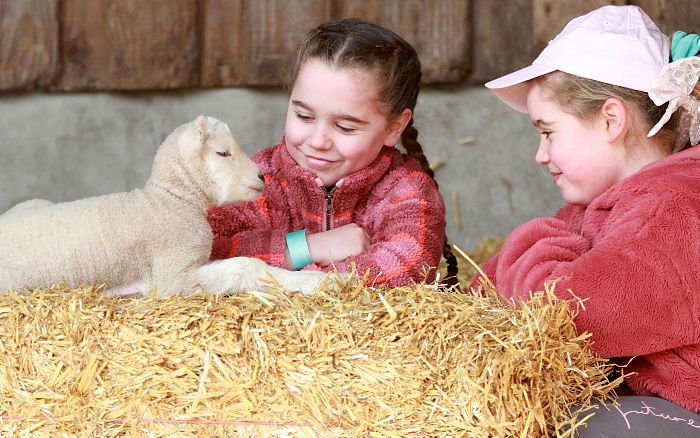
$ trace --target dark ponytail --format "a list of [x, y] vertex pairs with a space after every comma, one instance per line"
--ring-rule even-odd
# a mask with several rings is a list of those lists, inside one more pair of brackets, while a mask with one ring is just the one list
[[[424, 154], [422, 147], [417, 140], [418, 131], [413, 125], [413, 117], [404, 130], [401, 136], [401, 142], [408, 155], [418, 159], [424, 171], [434, 182], [437, 188], [438, 184], [434, 176], [434, 172], [430, 167], [427, 159]], [[460, 284], [457, 277], [458, 271], [458, 262], [455, 256], [452, 252], [452, 248], [448, 241], [446, 236], [445, 238], [442, 251], [442, 255], [446, 261], [447, 265], [447, 273], [443, 281], [446, 286], [450, 287]]]

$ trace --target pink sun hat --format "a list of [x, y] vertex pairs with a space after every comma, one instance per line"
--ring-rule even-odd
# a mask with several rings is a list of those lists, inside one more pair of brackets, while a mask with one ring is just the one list
[[501, 100], [514, 109], [524, 114], [528, 113], [526, 102], [528, 90], [527, 81], [551, 72], [558, 70], [574, 75], [610, 84], [647, 92], [664, 67], [668, 63], [669, 49], [668, 39], [642, 10], [636, 6], [611, 6], [602, 7], [570, 21], [561, 33], [554, 38], [531, 65], [502, 77], [486, 83], [486, 87], [492, 90]]

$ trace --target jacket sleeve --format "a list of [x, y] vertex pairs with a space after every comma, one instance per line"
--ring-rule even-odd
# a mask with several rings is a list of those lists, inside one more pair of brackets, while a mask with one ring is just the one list
[[368, 250], [354, 257], [334, 263], [338, 271], [345, 272], [353, 261], [356, 265], [358, 273], [363, 276], [370, 269], [369, 284], [386, 284], [390, 287], [405, 285], [425, 280], [429, 282], [435, 280], [436, 268], [440, 260], [445, 237], [445, 208], [443, 198], [432, 181], [422, 170], [403, 173], [389, 184], [385, 182], [368, 203], [364, 221], [360, 225], [371, 238], [371, 246]]
[[[513, 283], [512, 287], [506, 287], [503, 294], [509, 298], [513, 297], [518, 289], [518, 281], [512, 277], [516, 276], [513, 270], [518, 269], [530, 269], [522, 260], [518, 263], [505, 261], [501, 264], [500, 260], [502, 254], [506, 253], [506, 257], [517, 258], [519, 254], [524, 255], [539, 252], [535, 249], [530, 249], [537, 244], [541, 247], [547, 245], [543, 242], [537, 242], [541, 239], [549, 239], [549, 245], [555, 245], [553, 237], [547, 230], [562, 237], [569, 235], [570, 239], [560, 238], [558, 244], [565, 245], [558, 248], [557, 252], [567, 252], [567, 246], [571, 249], [579, 248], [581, 253], [586, 251], [589, 245], [581, 240], [581, 230], [584, 208], [567, 205], [558, 211], [554, 217], [536, 218], [516, 228], [506, 240], [500, 251], [485, 261], [480, 268], [491, 282], [496, 285], [501, 285], [507, 282]], [[472, 281], [471, 288], [477, 288], [480, 283], [480, 275], [476, 275]], [[520, 291], [519, 297], [524, 299], [528, 299], [530, 290]], [[499, 273], [505, 275], [506, 279], [501, 280]], [[543, 283], [536, 286], [538, 290], [542, 289]], [[542, 257], [550, 255], [545, 250]], [[497, 267], [503, 272], [498, 272]], [[506, 269], [509, 265], [512, 269]]]
[[285, 267], [286, 231], [286, 224], [289, 220], [286, 214], [288, 207], [278, 205], [282, 200], [275, 196], [275, 187], [266, 181], [266, 187], [261, 197], [253, 201], [225, 206], [210, 206], [208, 213], [208, 220], [212, 230], [214, 240], [210, 259], [215, 260], [240, 256], [254, 257], [262, 260], [272, 266]]
[[560, 298], [570, 300], [575, 296], [583, 301], [571, 306], [578, 312], [575, 319], [578, 330], [592, 333], [593, 349], [603, 357], [631, 357], [697, 343], [699, 335], [700, 309], [698, 301], [700, 262], [700, 223], [697, 212], [687, 200], [654, 194], [638, 194], [621, 199], [610, 210], [598, 210], [587, 214], [605, 216], [590, 225], [597, 228], [589, 238], [584, 237], [572, 217], [539, 218], [526, 223], [516, 229], [507, 239], [498, 255], [486, 264], [496, 286], [506, 296], [518, 295], [526, 299], [530, 291], [542, 290], [546, 280], [558, 279], [555, 292]]

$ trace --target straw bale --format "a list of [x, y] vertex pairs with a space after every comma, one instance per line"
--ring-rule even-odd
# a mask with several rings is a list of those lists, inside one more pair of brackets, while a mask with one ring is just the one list
[[391, 289], [367, 287], [358, 276], [340, 284], [323, 284], [314, 295], [290, 294], [275, 286], [267, 293], [255, 291], [237, 296], [195, 295], [137, 299], [106, 298], [96, 286], [72, 290], [57, 286], [49, 289], [0, 294], [0, 434], [4, 436], [304, 436], [466, 436], [470, 437], [572, 435], [572, 409], [588, 409], [592, 400], [607, 399], [618, 382], [609, 380], [612, 364], [591, 354], [587, 335], [576, 334], [568, 304], [553, 297], [553, 283], [520, 307], [505, 306], [493, 289], [483, 296], [445, 291], [431, 283]]

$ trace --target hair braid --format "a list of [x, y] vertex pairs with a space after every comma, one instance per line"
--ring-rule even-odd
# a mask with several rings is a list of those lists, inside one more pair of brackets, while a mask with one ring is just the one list
[[[401, 143], [407, 154], [419, 160], [420, 164], [424, 171], [433, 181], [436, 187], [439, 188], [438, 182], [435, 180], [434, 171], [430, 167], [421, 145], [417, 140], [418, 133], [417, 129], [413, 126], [413, 119], [412, 117], [401, 135]], [[452, 252], [452, 248], [448, 241], [446, 235], [443, 245], [442, 254], [446, 261], [447, 265], [447, 274], [443, 280], [443, 284], [450, 287], [460, 284], [457, 275], [459, 270], [457, 258]]]

